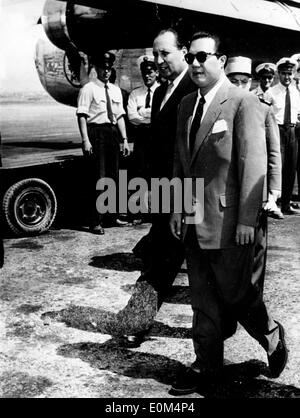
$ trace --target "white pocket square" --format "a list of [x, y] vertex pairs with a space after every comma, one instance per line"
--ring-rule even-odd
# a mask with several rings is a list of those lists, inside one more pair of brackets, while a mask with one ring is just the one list
[[227, 130], [227, 122], [224, 120], [217, 120], [214, 125], [212, 130], [212, 134], [225, 131]]

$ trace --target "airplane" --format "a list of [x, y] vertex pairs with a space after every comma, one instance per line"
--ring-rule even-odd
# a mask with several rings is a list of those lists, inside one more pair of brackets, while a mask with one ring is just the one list
[[67, 52], [75, 45], [84, 59], [86, 72], [90, 73], [89, 56], [109, 50], [116, 54], [117, 81], [121, 88], [129, 91], [141, 82], [139, 71], [136, 62], [137, 57], [144, 53], [151, 53], [151, 45], [156, 34], [163, 28], [173, 27], [180, 33], [182, 38], [188, 40], [195, 31], [204, 30], [218, 33], [229, 47], [231, 56], [242, 55], [252, 58], [254, 67], [261, 62], [275, 62], [283, 56], [290, 56], [299, 51], [300, 37], [300, 0], [287, 0], [283, 2], [271, 0], [77, 0], [73, 1], [57, 0], [46, 0], [40, 21], [49, 40], [49, 45], [44, 41], [37, 44], [36, 65], [42, 84], [53, 97], [62, 103], [76, 106], [77, 95], [82, 82], [78, 65]]

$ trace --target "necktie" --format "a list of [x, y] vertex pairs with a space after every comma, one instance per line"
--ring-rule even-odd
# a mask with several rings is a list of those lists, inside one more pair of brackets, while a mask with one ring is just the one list
[[166, 93], [163, 99], [161, 104], [160, 109], [162, 109], [162, 108], [165, 104], [169, 98], [171, 94], [171, 91], [174, 85], [172, 81], [171, 83], [169, 83], [167, 88]]
[[203, 96], [201, 96], [192, 123], [189, 138], [189, 145], [190, 153], [192, 154], [196, 138], [196, 135], [200, 126], [201, 120], [203, 113], [203, 109], [205, 102], [205, 100]]
[[286, 124], [290, 124], [291, 122], [291, 106], [290, 93], [288, 88], [286, 88], [285, 106], [284, 115], [284, 119], [283, 123]]
[[108, 86], [109, 85], [105, 84], [106, 102], [107, 108], [107, 112], [108, 118], [113, 125], [114, 121], [114, 118], [112, 110], [111, 102], [110, 97], [108, 91]]
[[151, 89], [149, 87], [148, 90], [145, 101], [145, 108], [150, 108], [151, 93]]

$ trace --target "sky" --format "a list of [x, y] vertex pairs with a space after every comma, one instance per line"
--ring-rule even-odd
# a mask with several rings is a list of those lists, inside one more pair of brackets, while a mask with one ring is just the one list
[[36, 71], [34, 63], [34, 57], [36, 42], [43, 34], [42, 26], [36, 24], [42, 12], [44, 4], [44, 0], [0, 0], [0, 93], [38, 92], [43, 90]]

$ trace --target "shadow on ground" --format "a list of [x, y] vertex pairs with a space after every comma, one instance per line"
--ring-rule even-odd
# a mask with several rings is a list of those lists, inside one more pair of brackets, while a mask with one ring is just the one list
[[[135, 271], [141, 271], [143, 268], [143, 263], [142, 259], [138, 258], [131, 252], [116, 252], [118, 253], [107, 254], [109, 255], [98, 256], [92, 257], [92, 261], [89, 264], [90, 266], [98, 268], [103, 268], [111, 270], [132, 272]], [[178, 273], [185, 273], [188, 271], [182, 267]]]
[[[94, 308], [73, 305], [68, 308], [57, 311], [52, 311], [46, 312], [41, 315], [41, 319], [43, 320], [45, 325], [48, 325], [50, 321], [54, 320], [59, 322], [63, 322], [66, 326], [90, 332], [98, 332], [115, 336], [121, 336], [125, 334], [124, 325], [119, 323], [116, 317], [116, 314], [112, 312]], [[182, 327], [171, 327], [161, 322], [154, 321], [149, 334], [151, 336], [155, 336], [175, 338], [191, 338], [191, 329]]]
[[[179, 362], [161, 355], [152, 354], [148, 353], [136, 352], [119, 347], [116, 340], [110, 339], [103, 344], [91, 343], [90, 342], [64, 345], [57, 350], [59, 355], [69, 358], [79, 358], [83, 361], [87, 362], [92, 367], [99, 370], [107, 370], [114, 373], [128, 377], [138, 379], [153, 379], [163, 384], [170, 386], [174, 380], [178, 372], [182, 369], [183, 365]], [[225, 366], [221, 377], [217, 380], [208, 382], [202, 385], [197, 392], [202, 396], [206, 398], [294, 398], [300, 397], [300, 389], [293, 386], [279, 384], [263, 378], [257, 379], [260, 375], [268, 374], [266, 365], [261, 361], [251, 360], [243, 363]]]
[[141, 259], [137, 258], [131, 253], [125, 253], [119, 252], [121, 253], [115, 253], [102, 256], [98, 256], [92, 257], [92, 261], [88, 265], [99, 268], [103, 268], [111, 270], [132, 272], [135, 271], [139, 271], [143, 268], [143, 264]]

